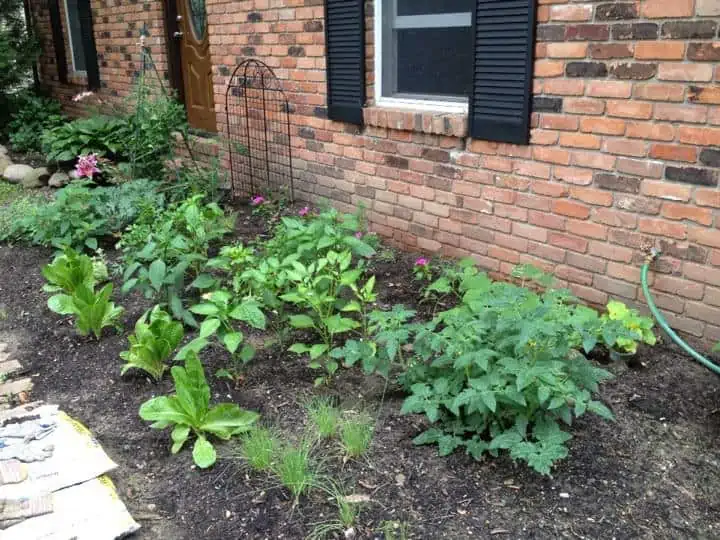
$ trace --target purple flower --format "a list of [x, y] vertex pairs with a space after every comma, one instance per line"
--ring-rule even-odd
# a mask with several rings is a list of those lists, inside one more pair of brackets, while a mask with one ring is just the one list
[[298, 215], [302, 217], [304, 217], [308, 215], [310, 210], [309, 209], [307, 206], [302, 208], [298, 211]]
[[255, 195], [257, 196], [252, 197], [250, 202], [252, 206], [257, 206], [261, 205], [265, 202], [265, 198], [264, 197], [260, 195]]
[[97, 157], [93, 154], [89, 154], [84, 156], [79, 156], [75, 169], [75, 171], [78, 177], [85, 177], [92, 178], [95, 173], [99, 173], [101, 171], [97, 166]]
[[363, 233], [359, 231], [354, 234], [355, 238], [360, 239], [363, 237]]
[[415, 261], [415, 265], [418, 266], [423, 266], [421, 267], [427, 266], [429, 262], [428, 259], [424, 258], [425, 257], [420, 257]]

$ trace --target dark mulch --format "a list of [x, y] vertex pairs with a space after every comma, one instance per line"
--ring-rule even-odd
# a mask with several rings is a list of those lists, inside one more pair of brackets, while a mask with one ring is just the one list
[[[384, 402], [377, 432], [368, 458], [343, 464], [332, 445], [323, 451], [325, 470], [370, 498], [359, 519], [360, 538], [379, 538], [382, 521], [407, 522], [412, 538], [719, 538], [720, 532], [720, 379], [669, 347], [659, 347], [641, 357], [644, 367], [634, 370], [612, 365], [618, 378], [604, 385], [601, 398], [616, 412], [615, 424], [588, 417], [576, 422], [570, 457], [556, 469], [553, 479], [541, 477], [505, 458], [478, 463], [461, 454], [439, 459], [432, 447], [413, 447], [411, 440], [423, 427], [421, 417], [399, 415], [402, 396], [390, 389]], [[335, 517], [333, 506], [316, 493], [294, 508], [290, 497], [270, 478], [247, 471], [237, 459], [223, 459], [214, 469], [200, 472], [193, 467], [189, 450], [171, 457], [168, 432], [152, 431], [137, 415], [138, 406], [149, 397], [171, 391], [168, 379], [156, 386], [140, 376], [119, 377], [120, 353], [126, 346], [126, 335], [107, 334], [100, 342], [76, 336], [70, 325], [46, 309], [40, 267], [49, 260], [49, 250], [3, 246], [0, 250], [0, 306], [7, 316], [0, 323], [0, 340], [9, 342], [18, 359], [33, 370], [35, 387], [32, 397], [54, 402], [89, 427], [119, 467], [111, 476], [132, 513], [143, 527], [136, 537], [146, 539], [299, 539], [311, 532], [315, 523]], [[292, 355], [276, 349], [264, 349], [250, 368], [240, 388], [211, 376], [227, 359], [218, 351], [205, 356], [215, 400], [231, 400], [262, 413], [264, 420], [299, 435], [304, 419], [301, 400], [313, 394], [314, 373]], [[382, 303], [412, 302], [418, 289], [411, 276], [412, 256], [402, 254], [377, 266]], [[346, 369], [325, 392], [337, 396], [345, 406], [378, 409], [384, 384]], [[124, 322], [128, 330], [149, 304], [139, 297], [121, 299], [127, 310]], [[263, 231], [256, 220], [241, 216], [238, 227], [245, 236]], [[219, 445], [222, 454], [230, 455], [232, 444]]]

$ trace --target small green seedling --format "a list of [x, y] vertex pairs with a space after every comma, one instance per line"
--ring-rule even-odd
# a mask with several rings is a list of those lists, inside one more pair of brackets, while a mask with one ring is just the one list
[[309, 402], [306, 406], [310, 423], [320, 439], [328, 439], [334, 437], [337, 433], [342, 419], [342, 415], [340, 410], [332, 405], [331, 400], [327, 398], [316, 398]]
[[287, 444], [282, 447], [273, 461], [272, 469], [279, 479], [283, 486], [287, 488], [296, 500], [316, 484], [317, 472], [311, 457], [311, 444], [307, 441], [302, 441], [296, 446], [291, 444]]
[[367, 452], [371, 444], [374, 432], [374, 419], [365, 413], [348, 413], [340, 426], [340, 442], [347, 458], [353, 458], [359, 457]]
[[280, 447], [280, 443], [278, 439], [269, 429], [261, 427], [253, 427], [242, 439], [240, 450], [240, 454], [246, 461], [251, 468], [257, 471], [266, 471], [270, 470], [273, 462], [273, 458]]

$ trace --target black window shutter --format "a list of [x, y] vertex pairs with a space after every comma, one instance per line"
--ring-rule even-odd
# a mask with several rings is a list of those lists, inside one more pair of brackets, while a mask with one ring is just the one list
[[519, 144], [529, 144], [535, 29], [536, 0], [477, 0], [473, 21], [475, 37], [475, 49], [473, 89], [469, 104], [470, 134], [472, 138]]
[[364, 122], [362, 109], [365, 101], [365, 41], [364, 0], [326, 0], [325, 9], [328, 117], [333, 120], [342, 121], [360, 125]]
[[82, 39], [82, 45], [85, 57], [88, 88], [91, 90], [96, 90], [100, 89], [100, 81], [98, 60], [93, 27], [92, 14], [90, 4], [90, 0], [78, 0], [77, 2], [79, 19]]
[[59, 7], [58, 0], [49, 0], [48, 4], [52, 39], [55, 56], [59, 82], [67, 84], [68, 80], [67, 75], [67, 63], [62, 26]]

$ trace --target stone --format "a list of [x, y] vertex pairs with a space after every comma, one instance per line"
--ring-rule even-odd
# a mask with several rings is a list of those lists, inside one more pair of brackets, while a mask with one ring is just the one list
[[27, 165], [23, 164], [12, 164], [7, 167], [3, 173], [3, 176], [8, 182], [18, 184], [16, 183], [20, 183], [27, 174], [33, 171], [33, 168]]
[[48, 181], [50, 177], [49, 171], [44, 166], [39, 168], [33, 169], [25, 175], [21, 182], [24, 188], [28, 189], [32, 189], [39, 188], [45, 185]]
[[60, 188], [64, 186], [70, 182], [70, 176], [66, 172], [58, 171], [51, 175], [48, 181], [48, 186], [56, 188]]
[[2, 145], [0, 145], [0, 156], [7, 155], [8, 153], [8, 151], [6, 147]]
[[11, 160], [6, 155], [0, 154], [0, 175], [3, 175], [4, 171], [12, 164]]

